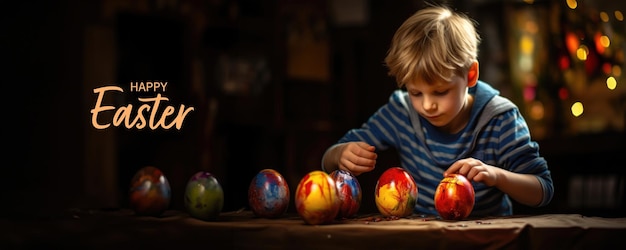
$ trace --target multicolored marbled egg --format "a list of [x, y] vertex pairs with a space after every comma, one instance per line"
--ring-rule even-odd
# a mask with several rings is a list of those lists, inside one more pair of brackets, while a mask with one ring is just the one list
[[140, 169], [136, 172], [131, 181], [129, 191], [129, 203], [130, 207], [137, 215], [156, 216], [160, 216], [163, 212], [169, 208], [171, 196], [171, 188], [167, 178], [160, 169], [152, 166], [148, 166]]
[[375, 190], [375, 203], [380, 213], [385, 216], [405, 217], [412, 214], [417, 201], [418, 191], [417, 186], [412, 176], [402, 168], [398, 167], [392, 167], [383, 172], [383, 174], [378, 179]]
[[361, 187], [357, 178], [351, 172], [343, 170], [334, 170], [330, 175], [335, 181], [337, 186], [338, 194], [341, 204], [340, 209], [338, 214], [338, 218], [350, 218], [355, 217], [360, 208], [361, 204], [362, 196], [362, 192]]
[[251, 209], [256, 216], [267, 218], [275, 218], [284, 214], [288, 208], [290, 200], [290, 193], [288, 184], [281, 174], [275, 170], [271, 169], [263, 169], [253, 178], [249, 186], [248, 193], [248, 202]]

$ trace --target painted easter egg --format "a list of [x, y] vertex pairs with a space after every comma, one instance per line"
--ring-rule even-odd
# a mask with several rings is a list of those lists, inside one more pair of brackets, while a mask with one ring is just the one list
[[253, 178], [249, 186], [248, 193], [248, 199], [249, 205], [254, 214], [259, 217], [269, 218], [273, 218], [281, 216], [287, 211], [290, 200], [290, 192], [287, 182], [281, 174], [275, 170], [271, 169], [263, 169]]
[[378, 179], [375, 190], [375, 201], [377, 208], [382, 215], [387, 216], [405, 217], [412, 214], [417, 201], [418, 191], [417, 185], [411, 175], [402, 168], [398, 167], [392, 167], [383, 172], [383, 174]]
[[306, 223], [312, 225], [327, 224], [333, 222], [339, 212], [341, 201], [338, 196], [337, 188], [334, 180], [330, 175], [322, 171], [316, 170], [305, 175], [300, 181], [297, 187], [295, 195], [295, 204], [297, 212]]
[[361, 204], [362, 196], [362, 192], [360, 184], [357, 178], [351, 172], [343, 170], [335, 170], [329, 175], [335, 180], [338, 192], [339, 200], [340, 198], [341, 204], [340, 209], [338, 214], [338, 218], [350, 218], [355, 217], [360, 208]]

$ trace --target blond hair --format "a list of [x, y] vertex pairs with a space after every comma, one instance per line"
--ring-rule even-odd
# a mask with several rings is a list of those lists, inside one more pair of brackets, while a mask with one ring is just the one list
[[477, 61], [478, 45], [481, 39], [475, 28], [475, 22], [464, 14], [455, 12], [444, 6], [432, 6], [416, 12], [403, 23], [394, 34], [390, 48], [384, 62], [389, 70], [389, 75], [395, 77], [399, 88], [412, 81], [421, 80], [428, 82], [440, 80], [449, 81], [454, 74], [461, 76], [467, 73], [473, 62]]

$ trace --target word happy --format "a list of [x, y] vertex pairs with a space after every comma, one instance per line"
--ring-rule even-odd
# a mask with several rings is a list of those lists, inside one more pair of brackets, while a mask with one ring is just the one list
[[139, 92], [143, 91], [146, 92], [151, 91], [151, 90], [156, 92], [162, 88], [162, 92], [165, 92], [168, 82], [130, 82], [130, 91], [133, 92]]
[[[131, 128], [142, 129], [147, 126], [154, 131], [160, 127], [164, 129], [171, 129], [174, 125], [176, 129], [180, 130], [183, 124], [185, 117], [195, 108], [191, 107], [186, 107], [182, 103], [178, 109], [178, 113], [175, 114], [176, 108], [172, 106], [165, 106], [160, 114], [160, 108], [164, 102], [169, 101], [169, 98], [163, 96], [159, 92], [155, 97], [147, 98], [138, 98], [138, 101], [144, 103], [139, 106], [134, 114], [134, 104], [119, 107], [111, 106], [103, 106], [102, 102], [104, 98], [105, 94], [112, 92], [124, 92], [123, 88], [116, 86], [105, 86], [93, 90], [94, 93], [98, 95], [94, 108], [90, 111], [92, 115], [92, 125], [97, 129], [105, 129], [109, 127], [112, 123], [107, 123], [102, 124], [98, 122], [98, 114], [115, 111], [111, 122], [112, 122], [113, 126], [118, 127], [123, 123], [126, 128], [131, 129]], [[131, 92], [138, 91], [147, 91], [152, 90], [156, 91], [160, 89], [165, 90], [168, 82], [149, 82], [143, 83], [131, 82]], [[167, 118], [170, 118], [168, 123]]]

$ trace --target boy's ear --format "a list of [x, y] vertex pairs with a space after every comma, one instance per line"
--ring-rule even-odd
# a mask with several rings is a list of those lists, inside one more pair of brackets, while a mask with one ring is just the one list
[[479, 66], [477, 61], [470, 66], [468, 73], [468, 87], [474, 87], [476, 84], [478, 80], [479, 72]]

